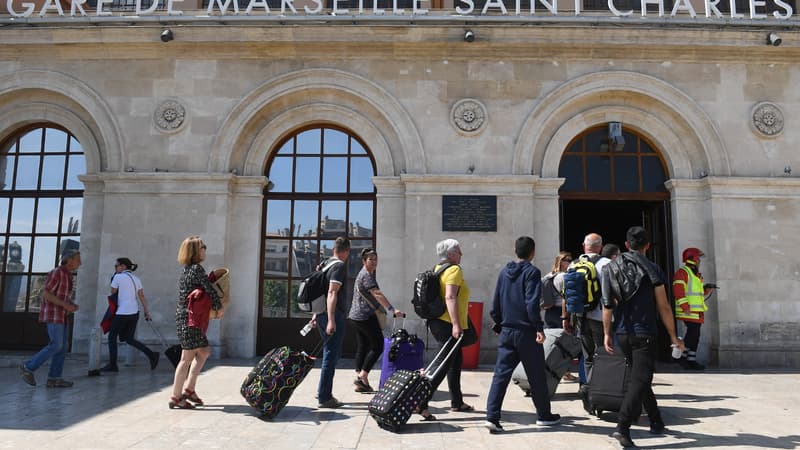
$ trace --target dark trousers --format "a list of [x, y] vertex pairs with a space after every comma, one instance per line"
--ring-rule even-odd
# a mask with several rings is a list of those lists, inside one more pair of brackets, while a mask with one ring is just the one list
[[351, 320], [356, 332], [356, 341], [357, 345], [355, 357], [355, 371], [359, 372], [363, 370], [369, 372], [372, 368], [377, 360], [381, 357], [383, 349], [383, 336], [378, 319], [373, 315], [363, 321]]
[[503, 328], [500, 334], [496, 364], [487, 402], [487, 420], [500, 421], [502, 404], [513, 372], [520, 361], [525, 369], [530, 387], [533, 402], [539, 417], [549, 417], [551, 413], [551, 405], [548, 393], [543, 345], [536, 343], [536, 333], [532, 330], [520, 330], [508, 328]]
[[117, 339], [130, 345], [144, 353], [148, 358], [152, 358], [153, 353], [149, 348], [139, 341], [134, 338], [138, 320], [139, 313], [127, 315], [115, 315], [112, 322], [109, 332], [108, 343], [110, 359], [109, 365], [113, 366], [117, 366], [117, 355], [118, 351], [117, 344]]
[[686, 332], [684, 336], [683, 340], [685, 344], [687, 351], [696, 352], [698, 347], [700, 336], [700, 329], [702, 324], [688, 321], [684, 321], [684, 325], [686, 326]]
[[652, 388], [652, 381], [655, 368], [656, 352], [655, 337], [646, 336], [619, 335], [620, 346], [630, 366], [630, 381], [619, 414], [618, 431], [628, 435], [631, 424], [636, 421], [641, 414], [642, 406], [646, 410], [651, 424], [664, 424]]
[[577, 326], [582, 346], [582, 352], [584, 359], [584, 368], [586, 376], [591, 380], [591, 369], [593, 365], [594, 356], [597, 352], [598, 347], [604, 345], [604, 334], [603, 325], [601, 321], [590, 319], [584, 317], [577, 322]]
[[[431, 382], [433, 388], [433, 392], [435, 392], [446, 376], [451, 399], [451, 407], [457, 408], [463, 404], [463, 396], [460, 383], [463, 358], [461, 350], [461, 345], [459, 344], [452, 357], [447, 359]], [[440, 349], [444, 347], [448, 340], [452, 335], [452, 324], [438, 319], [432, 319], [427, 321], [427, 325], [440, 347]], [[420, 406], [420, 410], [427, 409], [429, 401], [425, 400]]]

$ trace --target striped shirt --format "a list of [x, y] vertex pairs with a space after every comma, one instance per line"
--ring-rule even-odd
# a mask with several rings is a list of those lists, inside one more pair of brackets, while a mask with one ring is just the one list
[[66, 310], [62, 307], [51, 303], [47, 301], [44, 295], [44, 291], [48, 291], [64, 302], [71, 303], [71, 297], [73, 285], [72, 274], [63, 266], [59, 266], [48, 273], [43, 290], [39, 315], [39, 322], [44, 323], [65, 323]]

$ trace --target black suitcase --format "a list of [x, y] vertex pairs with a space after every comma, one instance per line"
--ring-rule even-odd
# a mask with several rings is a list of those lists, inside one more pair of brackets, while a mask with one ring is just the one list
[[451, 337], [424, 371], [399, 370], [392, 374], [371, 400], [368, 407], [370, 414], [380, 427], [392, 431], [396, 431], [407, 422], [420, 404], [429, 399], [433, 394], [431, 381], [443, 367], [452, 357], [456, 350], [460, 351], [458, 344], [463, 340], [463, 334], [457, 341]]
[[[577, 336], [563, 332], [563, 329], [545, 329], [546, 338], [544, 343], [545, 363], [545, 372], [547, 381], [549, 397], [552, 399], [563, 376], [571, 368], [573, 360], [579, 356], [581, 352], [581, 341]], [[530, 384], [529, 386], [527, 375], [520, 361], [512, 375], [512, 381], [522, 389], [526, 396], [530, 396]]]
[[167, 359], [172, 363], [173, 367], [177, 367], [178, 363], [180, 362], [182, 350], [180, 344], [175, 344], [171, 346], [168, 345], [166, 340], [156, 327], [153, 325], [152, 321], [146, 321], [150, 326], [154, 333], [160, 340], [164, 349], [164, 354]]
[[598, 417], [605, 411], [619, 412], [628, 386], [630, 375], [630, 368], [625, 357], [620, 349], [615, 349], [614, 355], [610, 355], [603, 350], [595, 355], [588, 384], [588, 400], [591, 412]]

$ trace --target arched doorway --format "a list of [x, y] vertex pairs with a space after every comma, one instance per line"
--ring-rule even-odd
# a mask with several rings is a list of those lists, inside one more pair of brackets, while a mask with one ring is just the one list
[[63, 251], [80, 248], [80, 236], [83, 201], [83, 184], [77, 177], [87, 171], [83, 147], [72, 134], [57, 125], [42, 123], [20, 129], [0, 145], [0, 296], [2, 303], [0, 314], [0, 349], [36, 349], [48, 343], [48, 336], [43, 324], [38, 323], [41, 291], [48, 272], [56, 266]]
[[[588, 129], [573, 139], [561, 157], [558, 176], [566, 179], [559, 191], [560, 209], [561, 248], [580, 255], [584, 236], [590, 232], [596, 232], [603, 236], [604, 243], [614, 243], [624, 250], [625, 233], [630, 226], [641, 225], [651, 232], [653, 242], [647, 256], [657, 263], [669, 277], [673, 271], [671, 223], [669, 201], [669, 193], [663, 183], [669, 178], [661, 152], [645, 138], [632, 130], [622, 128], [623, 145], [614, 145], [609, 138], [609, 128], [607, 124]], [[661, 339], [660, 353], [668, 359], [669, 349], [669, 339]]]
[[[376, 191], [371, 179], [375, 174], [375, 163], [370, 152], [359, 138], [345, 129], [326, 125], [309, 127], [296, 131], [277, 145], [267, 165], [266, 174], [270, 181], [264, 196], [260, 296], [257, 353], [262, 354], [275, 346], [290, 345], [311, 350], [308, 340], [302, 340], [298, 330], [310, 319], [308, 315], [300, 312], [295, 303], [298, 284], [323, 260], [332, 256], [333, 241], [339, 236], [347, 236], [351, 242], [351, 254], [348, 266], [347, 298], [352, 299], [353, 281], [361, 267], [360, 253], [363, 248], [375, 247], [375, 215]], [[351, 341], [345, 340], [345, 352], [353, 347]]]

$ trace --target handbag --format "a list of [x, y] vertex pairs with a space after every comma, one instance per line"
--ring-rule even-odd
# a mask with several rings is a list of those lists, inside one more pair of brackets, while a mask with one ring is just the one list
[[188, 311], [187, 326], [194, 328], [198, 328], [202, 330], [204, 336], [208, 328], [212, 303], [211, 300], [210, 295], [200, 288], [196, 288], [187, 297], [188, 303], [187, 307]]
[[356, 289], [360, 296], [365, 299], [367, 304], [374, 312], [379, 324], [381, 330], [386, 329], [387, 323], [387, 313], [382, 307], [378, 307], [372, 304], [372, 302], [361, 292], [360, 288], [356, 284]]
[[461, 344], [462, 348], [475, 344], [477, 342], [478, 338], [476, 330], [470, 318], [468, 316], [468, 328], [463, 331], [463, 338]]

